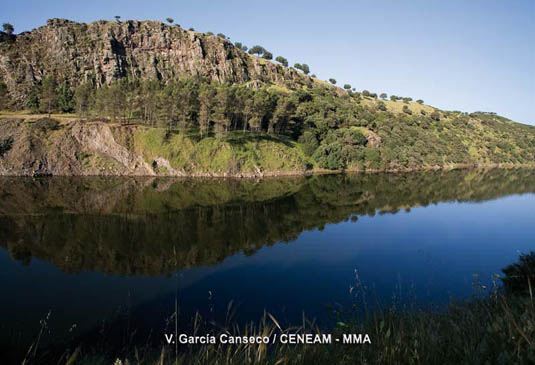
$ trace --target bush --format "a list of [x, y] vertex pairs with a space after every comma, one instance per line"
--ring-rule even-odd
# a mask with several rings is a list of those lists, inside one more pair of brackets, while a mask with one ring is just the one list
[[343, 88], [347, 90], [351, 89], [351, 85], [349, 84], [344, 84]]
[[381, 93], [380, 96], [381, 99], [386, 100], [387, 98], [387, 94], [385, 93]]
[[508, 266], [501, 271], [506, 275], [502, 280], [505, 289], [508, 294], [529, 294], [535, 292], [535, 252], [533, 251], [528, 254], [521, 254], [518, 262]]
[[387, 108], [385, 103], [383, 102], [379, 102], [378, 105], [378, 109], [382, 111], [387, 111]]
[[344, 159], [342, 153], [342, 146], [339, 142], [335, 142], [327, 145], [321, 145], [316, 151], [313, 156], [313, 157], [321, 168], [324, 168], [332, 170], [341, 169], [345, 167], [344, 163]]
[[366, 90], [363, 90], [362, 93], [363, 96], [368, 97], [371, 95], [370, 91]]
[[419, 99], [415, 101], [420, 104], [424, 104], [424, 101], [422, 99]]
[[7, 137], [9, 138], [0, 141], [0, 157], [4, 157], [2, 156], [9, 151], [12, 147], [13, 142], [13, 138], [11, 137]]
[[329, 81], [331, 83], [334, 85], [337, 83], [336, 79], [332, 78], [330, 78]]
[[299, 137], [298, 142], [302, 144], [304, 153], [308, 156], [312, 156], [318, 147], [319, 143], [315, 133], [311, 130], [307, 130]]
[[430, 115], [431, 119], [436, 120], [434, 121], [439, 121], [440, 119], [440, 115], [437, 111], [433, 111]]
[[40, 129], [41, 129], [42, 132], [51, 131], [59, 129], [59, 127], [60, 123], [56, 120], [51, 118], [43, 118], [38, 120], [34, 123], [34, 127]]
[[411, 115], [412, 113], [412, 112], [408, 107], [407, 105], [404, 105], [402, 110], [403, 110], [404, 113]]

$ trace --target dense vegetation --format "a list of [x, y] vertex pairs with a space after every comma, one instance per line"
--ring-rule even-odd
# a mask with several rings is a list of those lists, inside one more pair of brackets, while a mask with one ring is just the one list
[[328, 169], [376, 169], [393, 170], [440, 166], [509, 163], [514, 164], [526, 164], [535, 162], [535, 127], [515, 123], [491, 113], [478, 113], [444, 112], [416, 103], [381, 100], [366, 90], [362, 93], [348, 91], [340, 95], [336, 89], [315, 87], [291, 90], [274, 85], [263, 85], [254, 89], [247, 85], [210, 83], [199, 78], [185, 79], [163, 83], [156, 81], [132, 81], [122, 80], [97, 89], [90, 83], [82, 84], [73, 91], [65, 84], [58, 85], [53, 78], [46, 78], [30, 97], [27, 106], [38, 112], [76, 112], [83, 118], [142, 125], [167, 131], [158, 143], [164, 146], [170, 133], [181, 134], [197, 143], [205, 137], [215, 137], [220, 141], [231, 140], [238, 133], [249, 133], [253, 139], [268, 135], [275, 139], [297, 141], [312, 166]]

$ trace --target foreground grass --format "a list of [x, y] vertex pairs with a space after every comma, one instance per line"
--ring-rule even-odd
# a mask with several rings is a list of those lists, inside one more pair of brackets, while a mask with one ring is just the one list
[[[401, 312], [391, 309], [364, 316], [357, 316], [355, 309], [337, 313], [339, 319], [336, 327], [329, 331], [320, 330], [315, 324], [303, 318], [303, 323], [297, 327], [282, 329], [276, 319], [269, 314], [265, 314], [258, 324], [251, 324], [244, 327], [204, 323], [199, 316], [195, 318], [193, 330], [189, 335], [204, 335], [208, 333], [218, 336], [223, 333], [236, 336], [272, 336], [284, 333], [333, 334], [333, 345], [290, 345], [277, 342], [269, 345], [231, 345], [225, 344], [203, 345], [179, 345], [176, 353], [174, 345], [166, 345], [163, 338], [160, 346], [149, 345], [138, 347], [125, 342], [125, 347], [112, 354], [106, 347], [106, 340], [94, 347], [79, 345], [67, 350], [58, 358], [40, 357], [38, 352], [26, 359], [23, 364], [57, 363], [62, 364], [151, 364], [157, 365], [170, 364], [393, 364], [535, 364], [535, 301], [531, 295], [508, 295], [495, 291], [486, 297], [453, 304], [444, 312], [427, 311]], [[334, 342], [334, 338], [353, 333], [369, 335], [372, 344], [343, 344]]]
[[[398, 311], [395, 306], [385, 310], [367, 311], [366, 292], [356, 274], [356, 286], [350, 289], [363, 299], [364, 315], [356, 304], [353, 308], [335, 312], [338, 322], [332, 330], [321, 330], [315, 323], [303, 318], [301, 325], [284, 329], [271, 314], [265, 313], [258, 324], [251, 323], [243, 327], [231, 325], [234, 312], [230, 303], [227, 310], [227, 317], [223, 325], [205, 321], [197, 314], [193, 320], [188, 336], [204, 336], [209, 334], [218, 338], [222, 334], [233, 336], [259, 336], [280, 339], [270, 341], [266, 344], [230, 344], [217, 341], [213, 344], [196, 344], [166, 345], [164, 339], [148, 342], [143, 346], [134, 345], [135, 331], [128, 332], [122, 342], [122, 348], [111, 349], [111, 341], [115, 340], [101, 330], [101, 337], [95, 346], [84, 345], [82, 341], [72, 342], [70, 348], [60, 352], [47, 349], [39, 349], [39, 342], [46, 329], [46, 320], [42, 322], [42, 328], [33, 344], [29, 348], [22, 364], [138, 364], [200, 364], [416, 364], [535, 364], [535, 303], [533, 283], [535, 279], [535, 252], [521, 255], [519, 261], [503, 269], [505, 276], [501, 279], [504, 285], [502, 290], [497, 283], [499, 276], [495, 274], [491, 291], [477, 280], [474, 284], [475, 296], [470, 300], [450, 304], [445, 311], [420, 310], [416, 311]], [[332, 334], [331, 344], [290, 344], [280, 341], [282, 334], [309, 334], [313, 335]], [[342, 339], [344, 334], [358, 334], [369, 336], [370, 340], [355, 344], [343, 344], [334, 339]], [[173, 315], [169, 320], [166, 332], [178, 334], [177, 316]], [[163, 333], [154, 336], [164, 338]]]

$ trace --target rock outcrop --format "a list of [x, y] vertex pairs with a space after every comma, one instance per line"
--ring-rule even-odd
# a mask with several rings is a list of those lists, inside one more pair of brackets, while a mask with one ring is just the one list
[[0, 159], [0, 175], [25, 175], [29, 176], [44, 175], [116, 175], [151, 176], [156, 174], [152, 167], [140, 156], [118, 141], [121, 140], [114, 135], [114, 131], [131, 135], [136, 127], [124, 127], [114, 126], [98, 123], [86, 123], [74, 122], [66, 124], [55, 124], [46, 119], [42, 119], [29, 123], [23, 120], [0, 120], [0, 143], [5, 143]]
[[88, 24], [61, 19], [50, 19], [46, 25], [33, 30], [9, 37], [4, 33], [0, 34], [0, 78], [7, 86], [11, 97], [19, 103], [23, 103], [34, 86], [48, 75], [53, 75], [59, 82], [66, 81], [73, 87], [92, 79], [97, 85], [108, 84], [115, 80], [127, 77], [131, 79], [159, 79], [163, 81], [186, 76], [193, 77], [197, 76], [220, 82], [250, 82], [253, 87], [262, 81], [286, 86], [309, 85], [319, 81], [295, 70], [246, 53], [236, 47], [228, 40], [217, 36], [186, 30], [157, 21], [99, 21]]

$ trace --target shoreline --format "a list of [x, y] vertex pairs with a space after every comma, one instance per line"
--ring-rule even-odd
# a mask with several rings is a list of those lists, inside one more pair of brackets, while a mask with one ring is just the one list
[[203, 173], [181, 174], [154, 174], [150, 175], [140, 174], [60, 174], [42, 173], [35, 171], [33, 174], [29, 173], [15, 173], [13, 174], [0, 172], [0, 177], [31, 177], [35, 178], [42, 177], [152, 177], [175, 178], [212, 179], [256, 179], [286, 177], [301, 177], [325, 175], [352, 174], [375, 174], [380, 173], [395, 174], [428, 171], [474, 170], [507, 169], [535, 169], [535, 164], [523, 164], [498, 163], [494, 164], [457, 164], [445, 166], [426, 166], [415, 168], [383, 169], [358, 169], [352, 168], [341, 170], [313, 169], [302, 171], [274, 171], [262, 173], [239, 173], [235, 174], [227, 173], [213, 173], [207, 172]]

